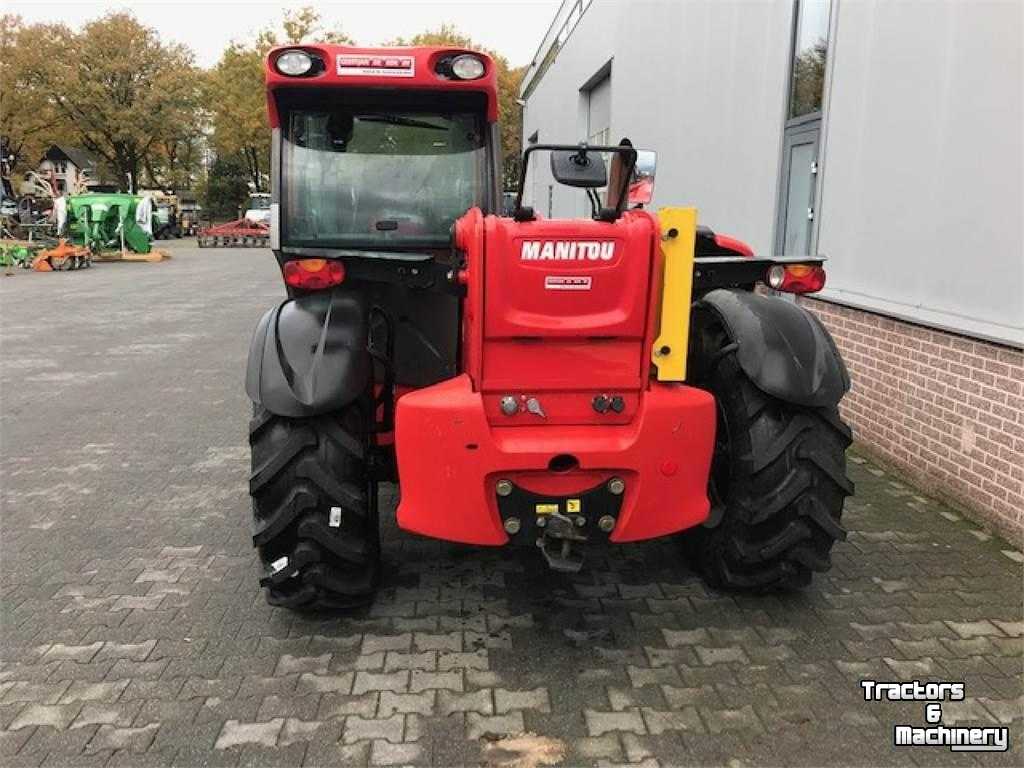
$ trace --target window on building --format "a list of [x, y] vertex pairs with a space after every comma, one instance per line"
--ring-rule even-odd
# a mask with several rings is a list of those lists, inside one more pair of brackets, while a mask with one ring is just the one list
[[56, 172], [62, 174], [66, 174], [67, 170], [67, 161], [63, 160], [59, 160], [56, 164]]
[[797, 256], [810, 254], [815, 246], [814, 240], [816, 212], [817, 176], [819, 169], [819, 142], [827, 72], [830, 0], [795, 0], [793, 10], [792, 54], [789, 93], [783, 139], [783, 154], [780, 168], [779, 199], [777, 214], [775, 248], [777, 254]]
[[789, 119], [821, 111], [825, 79], [825, 70], [828, 48], [829, 0], [798, 0], [795, 4], [795, 27], [790, 92]]

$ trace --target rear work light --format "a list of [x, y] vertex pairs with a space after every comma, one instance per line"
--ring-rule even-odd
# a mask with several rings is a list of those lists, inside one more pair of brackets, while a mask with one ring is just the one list
[[770, 267], [767, 272], [766, 279], [767, 284], [772, 288], [779, 291], [799, 294], [818, 292], [824, 287], [826, 278], [825, 270], [820, 266], [801, 264], [795, 264], [785, 265], [777, 264]]
[[451, 65], [452, 74], [458, 79], [467, 80], [477, 79], [483, 76], [485, 71], [485, 67], [483, 61], [479, 58], [472, 55], [466, 54], [458, 56], [452, 60]]
[[282, 74], [289, 76], [300, 76], [309, 73], [313, 66], [313, 59], [307, 52], [300, 50], [288, 50], [278, 56], [276, 62], [276, 68]]
[[305, 290], [320, 290], [340, 284], [345, 278], [345, 271], [344, 266], [340, 261], [328, 259], [299, 259], [285, 262], [283, 269], [284, 280], [288, 286]]

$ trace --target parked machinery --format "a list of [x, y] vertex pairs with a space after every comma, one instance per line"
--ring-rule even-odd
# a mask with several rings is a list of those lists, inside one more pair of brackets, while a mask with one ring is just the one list
[[[448, 48], [363, 49], [328, 44], [275, 48], [266, 61], [273, 162], [270, 241], [289, 295], [256, 326], [245, 385], [251, 400], [253, 539], [263, 567], [260, 582], [272, 604], [306, 609], [348, 607], [369, 601], [381, 577], [377, 485], [384, 480], [399, 482], [398, 524], [404, 530], [436, 538], [487, 546], [528, 544], [559, 572], [581, 569], [588, 547], [680, 534], [691, 561], [714, 586], [760, 590], [801, 586], [829, 567], [832, 544], [845, 535], [840, 520], [844, 499], [853, 490], [844, 468], [850, 433], [836, 410], [850, 379], [832, 339], [818, 320], [798, 304], [753, 290], [759, 283], [790, 294], [818, 291], [826, 280], [821, 258], [758, 258], [741, 242], [699, 227], [693, 208], [643, 209], [653, 194], [654, 156], [630, 146], [534, 145], [526, 151], [511, 216], [501, 216], [495, 65], [483, 54]], [[585, 191], [591, 211], [581, 219], [545, 219], [523, 202], [523, 188], [540, 152], [546, 154], [554, 181]]]
[[151, 249], [151, 237], [144, 225], [137, 220], [138, 207], [143, 204], [143, 197], [120, 193], [90, 193], [81, 195], [73, 195], [67, 198], [68, 220], [68, 229], [72, 243], [85, 246], [94, 253], [106, 250], [121, 249], [122, 245], [133, 253], [148, 254]]
[[248, 200], [248, 206], [243, 217], [234, 221], [205, 228], [200, 231], [198, 243], [199, 247], [269, 247], [270, 241], [271, 195], [263, 193], [251, 193]]

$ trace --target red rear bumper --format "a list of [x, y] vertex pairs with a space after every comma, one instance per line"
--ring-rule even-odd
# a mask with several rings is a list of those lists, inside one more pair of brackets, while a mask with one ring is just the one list
[[[462, 375], [433, 386], [407, 393], [397, 403], [395, 436], [401, 492], [397, 515], [400, 528], [435, 538], [482, 545], [502, 545], [508, 541], [498, 510], [494, 484], [503, 477], [537, 492], [570, 495], [615, 475], [626, 482], [621, 512], [610, 538], [613, 542], [637, 541], [674, 533], [704, 522], [710, 509], [706, 493], [715, 431], [715, 405], [711, 394], [688, 386], [655, 384], [644, 395], [633, 423], [622, 426], [562, 426], [544, 425], [494, 428], [488, 423], [480, 394], [473, 391], [468, 375]], [[580, 469], [566, 474], [552, 474], [547, 463], [559, 453], [577, 457]]]

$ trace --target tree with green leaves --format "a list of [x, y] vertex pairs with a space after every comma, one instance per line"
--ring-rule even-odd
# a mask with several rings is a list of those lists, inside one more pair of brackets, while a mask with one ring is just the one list
[[215, 159], [204, 183], [200, 185], [200, 199], [205, 213], [215, 219], [223, 220], [236, 218], [240, 207], [246, 202], [248, 194], [248, 170], [242, 158], [235, 155], [228, 155]]

